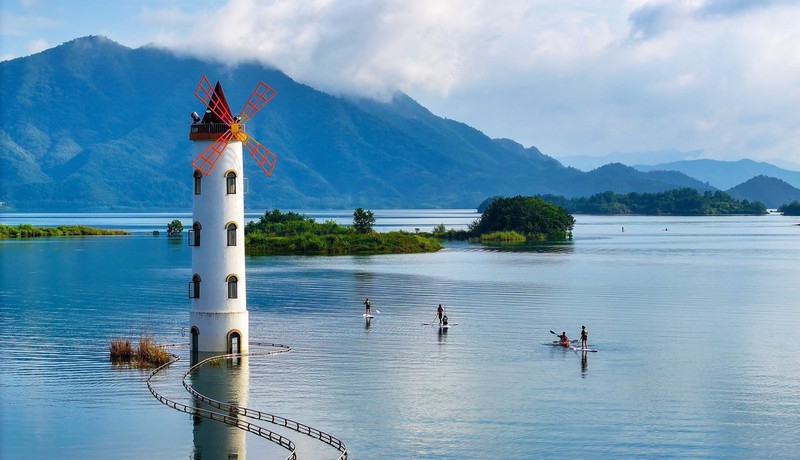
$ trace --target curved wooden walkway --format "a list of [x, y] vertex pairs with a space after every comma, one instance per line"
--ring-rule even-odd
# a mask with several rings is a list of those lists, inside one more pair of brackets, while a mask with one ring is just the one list
[[187, 382], [187, 378], [194, 372], [210, 361], [222, 359], [232, 359], [246, 356], [273, 355], [290, 351], [290, 346], [274, 343], [254, 342], [249, 345], [279, 348], [279, 350], [234, 354], [218, 355], [207, 358], [190, 367], [184, 374], [182, 378], [183, 387], [196, 399], [224, 412], [219, 412], [193, 407], [168, 399], [157, 392], [151, 383], [150, 379], [182, 358], [173, 354], [173, 360], [153, 370], [148, 377], [147, 382], [148, 389], [157, 400], [171, 408], [196, 416], [218, 421], [254, 434], [277, 444], [290, 452], [285, 460], [297, 460], [295, 443], [281, 435], [256, 424], [244, 420], [239, 417], [245, 417], [269, 423], [287, 428], [316, 439], [332, 447], [342, 454], [336, 460], [348, 460], [348, 451], [346, 445], [339, 439], [327, 433], [296, 421], [279, 416], [252, 409], [215, 400], [198, 392]]

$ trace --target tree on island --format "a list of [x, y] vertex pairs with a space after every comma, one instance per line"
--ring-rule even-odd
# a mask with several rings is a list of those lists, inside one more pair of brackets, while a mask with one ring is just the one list
[[370, 233], [376, 221], [376, 219], [373, 212], [369, 210], [365, 210], [362, 208], [356, 208], [353, 214], [353, 227], [357, 233], [364, 234]]
[[794, 201], [788, 204], [781, 205], [777, 210], [785, 215], [790, 216], [800, 216], [800, 201]]
[[183, 226], [181, 220], [176, 219], [172, 221], [167, 225], [167, 232], [168, 236], [177, 236], [181, 234], [183, 230]]
[[471, 224], [468, 232], [472, 238], [501, 233], [498, 239], [505, 241], [548, 240], [553, 241], [571, 239], [575, 220], [566, 210], [537, 197], [516, 196], [509, 198], [495, 198], [488, 205], [480, 218]]

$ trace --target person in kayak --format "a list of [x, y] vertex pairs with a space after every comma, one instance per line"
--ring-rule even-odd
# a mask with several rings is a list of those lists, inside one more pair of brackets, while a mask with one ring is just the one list
[[584, 349], [588, 348], [588, 328], [587, 330], [585, 326], [582, 326], [581, 333], [580, 332], [581, 344], [581, 348], [585, 348]]
[[444, 311], [442, 304], [439, 304], [438, 306], [437, 313], [438, 319], [440, 324], [442, 323]]
[[570, 341], [567, 336], [565, 331], [562, 331], [562, 334], [558, 336], [559, 338], [559, 345], [566, 347], [570, 347]]

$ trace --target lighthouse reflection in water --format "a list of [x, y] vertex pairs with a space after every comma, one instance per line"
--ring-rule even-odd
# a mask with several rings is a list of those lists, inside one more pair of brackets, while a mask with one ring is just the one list
[[[207, 363], [192, 373], [189, 380], [193, 388], [199, 393], [211, 399], [235, 406], [247, 407], [249, 387], [249, 366], [247, 356], [228, 359], [218, 358]], [[193, 418], [193, 434], [194, 446], [192, 458], [197, 459], [246, 459], [246, 431], [219, 421], [209, 419], [195, 414]], [[222, 410], [195, 399], [194, 408], [221, 413]], [[192, 359], [192, 365], [214, 354], [208, 353], [200, 353]], [[233, 412], [227, 412], [228, 417], [244, 417]]]

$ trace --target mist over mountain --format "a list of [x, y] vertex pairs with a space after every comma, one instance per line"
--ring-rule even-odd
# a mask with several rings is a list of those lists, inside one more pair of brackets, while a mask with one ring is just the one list
[[525, 147], [510, 139], [492, 139], [466, 124], [436, 116], [405, 94], [397, 93], [390, 102], [337, 97], [299, 83], [277, 70], [253, 63], [232, 68], [151, 47], [130, 49], [103, 37], [82, 37], [41, 53], [0, 63], [2, 122], [0, 133], [0, 202], [0, 210], [30, 211], [133, 211], [188, 210], [191, 206], [192, 145], [188, 138], [191, 112], [206, 110], [193, 94], [202, 74], [221, 82], [232, 110], [237, 113], [259, 80], [276, 89], [277, 95], [247, 124], [247, 132], [279, 157], [272, 177], [267, 178], [245, 152], [245, 170], [250, 187], [245, 202], [247, 210], [337, 208], [474, 208], [488, 196], [551, 194], [573, 197], [605, 192], [657, 192], [683, 187], [711, 190], [711, 186], [679, 172], [643, 172], [617, 163], [586, 172], [567, 167], [533, 147]]

